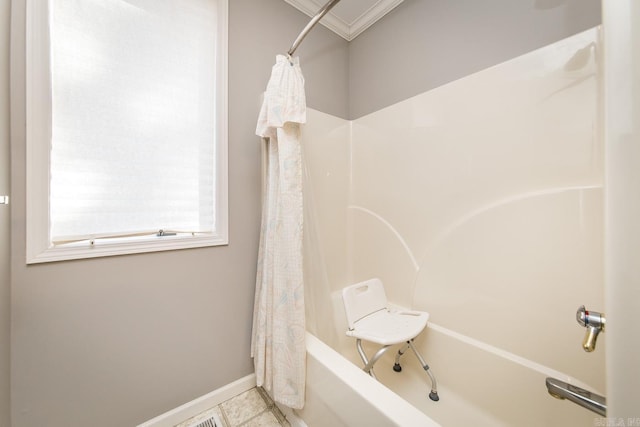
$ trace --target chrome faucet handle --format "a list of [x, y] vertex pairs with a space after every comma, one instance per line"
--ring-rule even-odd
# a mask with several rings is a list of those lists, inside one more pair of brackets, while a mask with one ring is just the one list
[[591, 352], [595, 350], [596, 342], [598, 334], [604, 331], [606, 320], [605, 315], [602, 313], [586, 310], [585, 306], [583, 305], [578, 308], [576, 315], [576, 321], [582, 326], [588, 329], [582, 344], [583, 349], [587, 352]]

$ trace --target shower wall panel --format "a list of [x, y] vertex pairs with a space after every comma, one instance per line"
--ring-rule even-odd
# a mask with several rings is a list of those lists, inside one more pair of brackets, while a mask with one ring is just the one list
[[604, 393], [604, 341], [594, 353], [587, 354], [580, 348], [584, 332], [573, 316], [580, 304], [597, 311], [603, 310], [603, 148], [598, 131], [598, 29], [593, 29], [419, 95], [353, 121], [349, 210], [349, 276], [351, 283], [377, 276], [384, 281], [390, 300], [401, 305], [430, 312], [432, 324], [518, 358], [542, 370], [550, 369], [578, 379]]
[[340, 312], [341, 307], [335, 307], [335, 302], [332, 296], [334, 290], [348, 284], [347, 235], [348, 237], [347, 208], [349, 196], [350, 138], [351, 125], [349, 121], [308, 108], [307, 115], [307, 123], [302, 128], [304, 203], [304, 261], [305, 283], [305, 304], [307, 312], [307, 329], [330, 345], [335, 347], [338, 338], [343, 336], [329, 320], [334, 318], [334, 311]]

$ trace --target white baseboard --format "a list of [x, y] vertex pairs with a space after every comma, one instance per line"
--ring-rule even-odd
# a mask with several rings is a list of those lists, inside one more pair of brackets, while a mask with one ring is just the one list
[[251, 374], [224, 386], [207, 394], [193, 400], [137, 426], [138, 427], [172, 427], [194, 416], [252, 388], [256, 386], [256, 381], [255, 374]]

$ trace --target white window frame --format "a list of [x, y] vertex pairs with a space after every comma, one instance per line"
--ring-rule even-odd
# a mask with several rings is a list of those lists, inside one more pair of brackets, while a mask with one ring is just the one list
[[228, 60], [228, 0], [218, 0], [218, 21], [216, 87], [217, 96], [216, 105], [216, 190], [216, 232], [192, 235], [156, 236], [129, 238], [97, 239], [75, 244], [54, 245], [50, 238], [49, 198], [50, 190], [50, 152], [52, 128], [51, 111], [52, 106], [50, 77], [51, 73], [50, 62], [49, 17], [48, 0], [27, 0], [26, 45], [26, 235], [26, 263], [30, 264], [84, 258], [88, 258], [223, 245], [228, 244], [228, 84], [227, 64]]

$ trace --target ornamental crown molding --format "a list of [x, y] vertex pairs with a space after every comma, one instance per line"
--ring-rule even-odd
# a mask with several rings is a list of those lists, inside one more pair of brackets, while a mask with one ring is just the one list
[[[351, 10], [340, 9], [341, 3], [339, 3], [330, 11], [323, 18], [320, 23], [348, 41], [352, 40], [400, 4], [404, 0], [358, 0], [342, 0], [345, 2], [356, 2], [355, 5], [350, 4]], [[289, 4], [311, 17], [315, 16], [326, 2], [323, 0], [284, 0]]]

